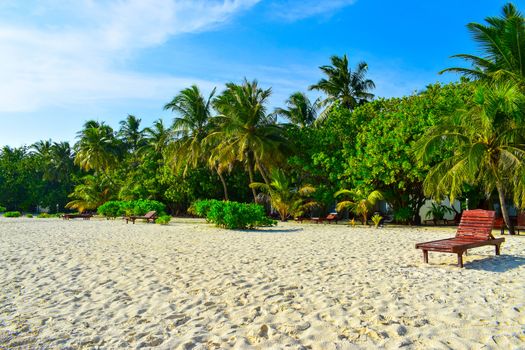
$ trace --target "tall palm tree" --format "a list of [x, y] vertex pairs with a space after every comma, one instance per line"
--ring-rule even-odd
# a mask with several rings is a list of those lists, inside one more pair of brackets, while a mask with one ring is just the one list
[[169, 144], [172, 140], [172, 134], [171, 129], [166, 127], [162, 119], [159, 119], [154, 122], [152, 127], [146, 127], [144, 130], [144, 134], [145, 144], [141, 147], [140, 151], [147, 154], [151, 155], [162, 156], [167, 148]]
[[488, 197], [495, 190], [497, 191], [503, 216], [506, 224], [513, 233], [505, 203], [505, 198], [514, 191], [514, 201], [523, 206], [525, 197], [523, 191], [525, 175], [525, 131], [523, 111], [525, 107], [525, 97], [517, 85], [508, 82], [503, 84], [480, 86], [476, 92], [472, 107], [462, 110], [428, 130], [415, 146], [415, 153], [418, 160], [428, 162], [434, 154], [447, 146], [452, 147], [452, 154], [430, 170], [424, 182], [424, 193], [438, 199], [445, 195], [450, 197], [451, 202], [461, 193], [464, 184], [480, 184]]
[[132, 154], [136, 152], [144, 143], [144, 130], [140, 130], [141, 119], [136, 117], [133, 115], [128, 115], [125, 120], [119, 121], [120, 129], [117, 134], [121, 139], [126, 147]]
[[106, 171], [115, 166], [118, 162], [120, 150], [119, 144], [115, 136], [112, 128], [106, 124], [93, 121], [89, 121], [85, 123], [83, 130], [76, 134], [79, 140], [75, 146], [76, 150], [75, 163], [85, 170]]
[[302, 127], [310, 126], [316, 120], [318, 108], [319, 108], [318, 101], [312, 103], [306, 95], [306, 94], [299, 92], [294, 92], [289, 98], [286, 102], [286, 108], [275, 108], [274, 114], [281, 116], [285, 118], [293, 124]]
[[348, 59], [345, 53], [342, 57], [336, 56], [331, 57], [331, 65], [327, 65], [319, 67], [326, 77], [322, 79], [316, 84], [310, 86], [309, 89], [321, 91], [325, 93], [326, 97], [321, 103], [327, 107], [321, 116], [325, 116], [326, 112], [330, 110], [334, 103], [338, 102], [343, 106], [351, 110], [358, 106], [370, 101], [375, 96], [369, 91], [375, 88], [374, 81], [365, 78], [368, 71], [368, 64], [360, 61], [353, 72], [348, 66]]
[[[254, 169], [258, 170], [266, 184], [270, 184], [268, 173], [268, 166], [273, 164], [282, 157], [286, 141], [284, 137], [283, 130], [275, 121], [273, 117], [266, 114], [266, 104], [271, 94], [271, 89], [261, 89], [256, 80], [249, 82], [246, 78], [241, 85], [230, 83], [226, 84], [226, 90], [213, 101], [214, 107], [221, 114], [214, 118], [214, 130], [206, 140], [216, 144], [211, 156], [221, 164], [235, 161], [239, 161], [245, 165], [249, 175], [250, 183], [254, 182]], [[256, 201], [256, 191], [252, 187], [252, 193]]]
[[376, 204], [380, 200], [384, 198], [383, 194], [377, 190], [371, 191], [370, 193], [366, 193], [360, 190], [351, 190], [343, 189], [338, 191], [334, 195], [334, 197], [345, 196], [350, 197], [350, 200], [344, 200], [339, 202], [336, 206], [336, 210], [340, 211], [348, 208], [353, 211], [356, 215], [360, 215], [362, 218], [363, 224], [366, 224], [368, 220], [368, 215], [370, 211]]
[[472, 34], [473, 38], [479, 45], [483, 51], [483, 56], [477, 56], [470, 54], [459, 54], [451, 57], [459, 58], [471, 63], [472, 67], [468, 68], [459, 67], [449, 68], [441, 72], [457, 72], [476, 79], [490, 80], [494, 78], [512, 79], [523, 84], [525, 76], [525, 19], [513, 4], [509, 3], [503, 6], [501, 17], [487, 17], [485, 20], [488, 24], [470, 23], [466, 26]]
[[224, 199], [228, 201], [228, 192], [226, 182], [223, 175], [225, 168], [221, 166], [214, 160], [212, 161], [209, 154], [210, 143], [203, 141], [211, 133], [212, 100], [216, 90], [215, 87], [206, 99], [195, 84], [189, 88], [183, 90], [169, 103], [165, 105], [165, 109], [171, 110], [177, 113], [180, 117], [175, 118], [173, 124], [172, 128], [174, 132], [175, 140], [170, 146], [171, 160], [174, 167], [179, 169], [183, 168], [185, 174], [189, 168], [193, 168], [202, 163], [207, 164], [211, 169], [217, 173], [223, 187], [224, 195]]
[[276, 209], [280, 216], [282, 221], [286, 221], [290, 215], [299, 217], [306, 208], [315, 206], [317, 204], [313, 201], [306, 202], [306, 197], [315, 192], [315, 188], [310, 185], [306, 185], [296, 188], [291, 182], [284, 172], [280, 169], [274, 169], [271, 173], [271, 181], [269, 185], [265, 183], [256, 182], [250, 184], [250, 187], [260, 189], [269, 195], [272, 207]]

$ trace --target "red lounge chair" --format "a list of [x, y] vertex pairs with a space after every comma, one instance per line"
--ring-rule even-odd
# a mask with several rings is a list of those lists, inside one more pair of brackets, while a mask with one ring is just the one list
[[157, 217], [157, 215], [156, 211], [151, 211], [142, 216], [133, 216], [125, 217], [126, 222], [127, 224], [130, 220], [134, 224], [135, 224], [135, 220], [140, 219], [146, 220], [146, 223], [152, 222], [154, 223]]
[[453, 238], [421, 243], [416, 244], [416, 248], [423, 250], [424, 263], [428, 263], [428, 251], [444, 252], [457, 254], [458, 258], [458, 266], [463, 268], [463, 262], [462, 257], [463, 253], [472, 248], [488, 245], [494, 245], [496, 255], [500, 255], [500, 245], [506, 240], [502, 238], [495, 239], [491, 232], [494, 224], [495, 216], [495, 211], [477, 210], [463, 211], [460, 223], [457, 230], [456, 236]]

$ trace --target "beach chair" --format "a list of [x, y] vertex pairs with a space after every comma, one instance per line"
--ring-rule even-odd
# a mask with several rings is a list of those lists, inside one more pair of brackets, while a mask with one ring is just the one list
[[330, 225], [330, 223], [335, 221], [336, 225], [339, 220], [337, 213], [329, 213], [325, 218], [321, 217], [313, 217], [312, 216], [311, 221], [316, 223], [318, 224], [324, 222], [322, 221], [327, 221]]
[[147, 223], [151, 222], [154, 223], [157, 217], [157, 215], [156, 211], [151, 211], [142, 216], [129, 216], [125, 217], [126, 222], [127, 224], [130, 220], [133, 224], [135, 224], [135, 220], [140, 219], [146, 220], [146, 224]]
[[93, 214], [87, 213], [82, 213], [78, 214], [66, 214], [62, 215], [62, 217], [64, 220], [68, 220], [77, 218], [81, 218], [84, 220], [90, 220], [91, 217], [93, 217]]
[[525, 212], [521, 212], [523, 213], [519, 213], [517, 217], [517, 222], [515, 228], [516, 232], [519, 236], [520, 232], [520, 230], [525, 230]]
[[483, 210], [469, 210], [463, 212], [459, 226], [458, 225], [456, 236], [453, 238], [420, 243], [416, 244], [416, 248], [422, 250], [424, 262], [428, 264], [428, 252], [431, 251], [451, 253], [457, 254], [458, 258], [458, 267], [463, 267], [463, 262], [462, 255], [469, 249], [489, 245], [494, 245], [496, 255], [500, 255], [500, 245], [506, 240], [503, 238], [494, 238], [492, 231], [495, 219], [495, 212]]

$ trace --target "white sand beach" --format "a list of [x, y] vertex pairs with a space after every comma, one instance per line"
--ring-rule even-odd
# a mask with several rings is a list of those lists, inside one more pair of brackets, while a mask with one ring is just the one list
[[430, 265], [423, 264], [421, 252], [413, 247], [417, 242], [454, 236], [455, 228], [353, 228], [346, 226], [285, 223], [273, 228], [250, 232], [220, 230], [199, 220], [176, 219], [168, 226], [145, 224], [127, 225], [120, 220], [63, 221], [56, 219], [12, 219], [0, 218], [0, 349], [34, 348], [69, 349], [115, 348], [204, 349], [234, 348], [239, 349], [358, 349], [393, 348], [414, 349], [525, 349], [525, 237], [507, 237], [500, 256], [495, 258], [493, 246], [474, 249], [465, 259], [465, 269], [456, 268], [456, 255], [430, 252]]

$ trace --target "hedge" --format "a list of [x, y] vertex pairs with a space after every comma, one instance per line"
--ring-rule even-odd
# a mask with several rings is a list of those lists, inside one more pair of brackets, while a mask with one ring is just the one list
[[215, 223], [217, 226], [229, 229], [252, 229], [258, 227], [271, 226], [276, 224], [276, 221], [267, 217], [263, 207], [257, 204], [249, 204], [230, 201], [208, 200], [202, 200], [194, 202], [190, 212], [198, 216], [203, 217], [209, 222]]

